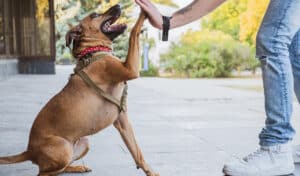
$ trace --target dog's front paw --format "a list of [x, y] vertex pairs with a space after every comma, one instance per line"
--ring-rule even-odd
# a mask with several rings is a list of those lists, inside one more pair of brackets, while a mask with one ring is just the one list
[[160, 174], [159, 173], [149, 172], [151, 173], [147, 173], [147, 176], [160, 176]]
[[146, 18], [146, 14], [145, 12], [141, 10], [139, 17], [135, 25], [132, 30], [133, 32], [134, 30], [134, 32], [139, 34], [140, 33], [144, 22]]
[[143, 24], [144, 20], [148, 17], [147, 16], [146, 12], [141, 9], [141, 11], [139, 17], [139, 18], [142, 22]]
[[89, 168], [85, 166], [69, 166], [63, 171], [66, 173], [83, 173], [90, 172], [93, 171]]

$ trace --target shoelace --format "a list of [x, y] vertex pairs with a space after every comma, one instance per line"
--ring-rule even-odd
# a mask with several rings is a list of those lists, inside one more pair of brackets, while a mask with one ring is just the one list
[[258, 157], [259, 157], [266, 152], [267, 152], [267, 151], [260, 149], [258, 149], [258, 150], [250, 154], [243, 159], [243, 160], [247, 162], [252, 160]]

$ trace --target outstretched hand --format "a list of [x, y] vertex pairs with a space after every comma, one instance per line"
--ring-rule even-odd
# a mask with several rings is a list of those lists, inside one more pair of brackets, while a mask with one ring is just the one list
[[150, 1], [151, 0], [135, 0], [136, 3], [145, 11], [150, 22], [152, 26], [158, 28], [158, 29], [162, 29], [163, 19], [162, 21], [162, 16], [158, 10]]

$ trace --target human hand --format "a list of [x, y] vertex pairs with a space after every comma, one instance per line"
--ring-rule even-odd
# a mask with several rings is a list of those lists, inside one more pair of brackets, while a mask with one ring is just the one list
[[163, 28], [162, 24], [163, 24], [162, 16], [158, 10], [150, 1], [151, 0], [135, 0], [136, 3], [145, 11], [150, 22], [152, 26], [158, 28], [158, 29], [162, 29]]

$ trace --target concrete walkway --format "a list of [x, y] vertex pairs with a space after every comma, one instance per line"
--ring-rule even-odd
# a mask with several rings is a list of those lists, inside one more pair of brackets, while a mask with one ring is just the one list
[[[138, 142], [149, 164], [163, 176], [220, 176], [223, 164], [232, 157], [245, 155], [255, 150], [258, 146], [257, 136], [264, 123], [264, 105], [260, 79], [174, 79], [152, 78], [140, 78], [129, 83], [129, 113]], [[57, 66], [57, 75], [18, 75], [0, 83], [0, 156], [18, 153], [26, 149], [30, 127], [36, 115], [44, 104], [63, 87], [72, 71], [72, 66]], [[143, 172], [135, 169], [135, 165], [128, 151], [118, 133], [112, 126], [89, 138], [90, 139], [91, 149], [87, 156], [77, 163], [84, 164], [92, 168], [93, 172], [86, 174], [70, 174], [68, 175], [101, 176], [144, 176]], [[20, 164], [0, 166], [0, 176], [37, 176], [38, 168], [29, 162], [25, 162]], [[295, 102], [294, 124], [296, 129], [300, 129], [300, 106]], [[295, 143], [300, 143], [300, 134], [295, 139]], [[300, 176], [300, 170], [294, 174]]]

